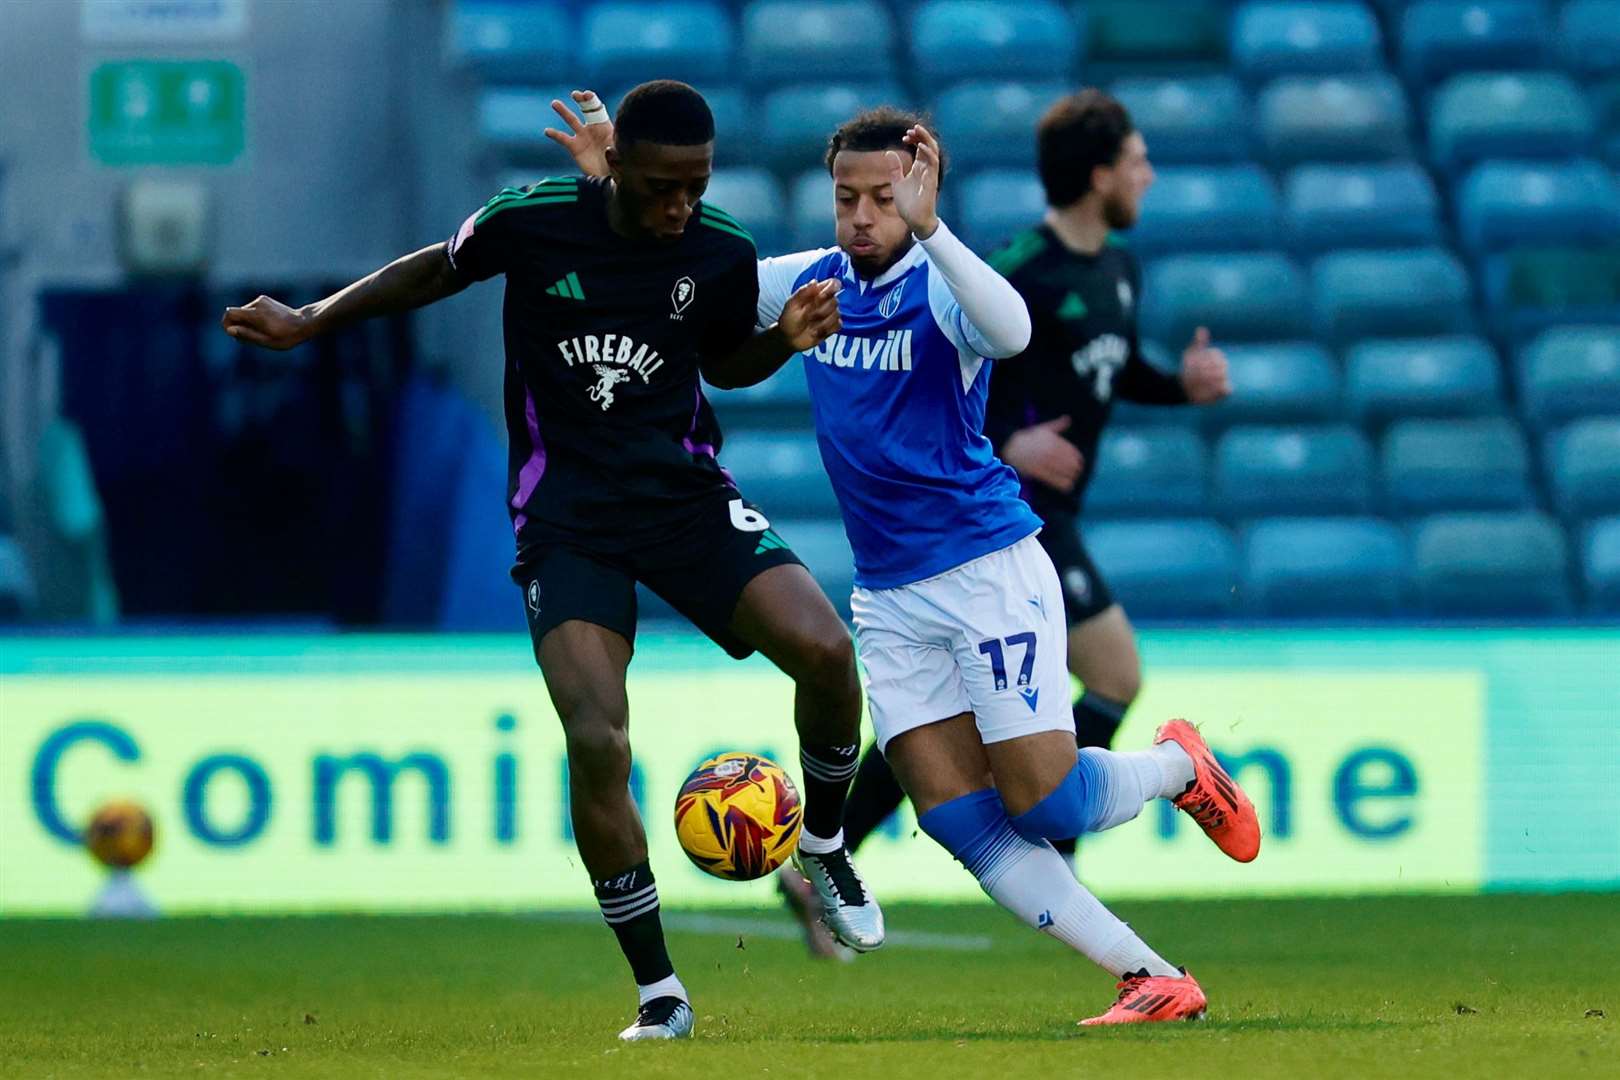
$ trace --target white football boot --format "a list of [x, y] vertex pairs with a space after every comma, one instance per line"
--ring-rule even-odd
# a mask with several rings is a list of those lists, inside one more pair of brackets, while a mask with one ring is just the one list
[[825, 854], [814, 854], [799, 850], [793, 855], [793, 863], [814, 888], [821, 900], [823, 908], [822, 920], [838, 941], [848, 948], [861, 953], [873, 951], [881, 947], [885, 939], [885, 927], [881, 909], [868, 890], [852, 862], [848, 850], [841, 848]]
[[636, 1019], [631, 1025], [619, 1033], [618, 1038], [623, 1041], [664, 1040], [692, 1037], [696, 1017], [690, 1005], [680, 998], [672, 996], [661, 996], [640, 1006]]

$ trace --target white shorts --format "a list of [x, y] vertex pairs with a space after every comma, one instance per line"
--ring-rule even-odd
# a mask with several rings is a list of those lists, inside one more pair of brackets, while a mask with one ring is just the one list
[[1069, 676], [1066, 665], [1067, 627], [1061, 584], [1049, 557], [1034, 536], [923, 581], [891, 589], [854, 588], [852, 603], [858, 651], [866, 676], [869, 710], [880, 749], [900, 733], [964, 713], [972, 713], [985, 744], [1050, 730], [1074, 731]]

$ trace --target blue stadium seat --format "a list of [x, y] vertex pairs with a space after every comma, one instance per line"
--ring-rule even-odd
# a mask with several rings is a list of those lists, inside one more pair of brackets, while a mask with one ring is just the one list
[[1085, 498], [1088, 512], [1100, 517], [1199, 515], [1206, 513], [1209, 472], [1208, 456], [1203, 441], [1192, 430], [1172, 427], [1152, 427], [1136, 429], [1114, 428], [1105, 431], [1098, 448], [1094, 478]]
[[1382, 67], [1381, 40], [1376, 19], [1363, 3], [1344, 0], [1258, 0], [1241, 5], [1233, 15], [1231, 46], [1233, 64], [1240, 75], [1255, 81], [1285, 74], [1324, 74], [1371, 70]]
[[779, 184], [771, 173], [759, 168], [739, 168], [715, 171], [703, 198], [704, 203], [717, 206], [739, 220], [754, 237], [758, 256], [763, 257], [786, 251], [791, 243], [785, 201]]
[[1457, 192], [1459, 231], [1464, 245], [1477, 256], [1519, 244], [1584, 244], [1608, 242], [1620, 236], [1620, 187], [1607, 169], [1589, 159], [1563, 162], [1529, 162], [1487, 161], [1469, 173]]
[[823, 159], [829, 136], [841, 124], [862, 109], [884, 104], [900, 104], [905, 100], [898, 87], [891, 84], [818, 84], [780, 88], [765, 96], [761, 108], [761, 126], [756, 135], [763, 158], [779, 170], [806, 170]]
[[833, 246], [835, 242], [835, 214], [834, 191], [828, 172], [823, 166], [806, 170], [795, 177], [790, 187], [790, 224], [793, 249], [808, 250]]
[[1257, 108], [1262, 155], [1274, 166], [1283, 167], [1309, 161], [1359, 161], [1401, 158], [1410, 155], [1409, 118], [1404, 91], [1394, 77], [1384, 72], [1325, 77], [1287, 76], [1273, 81], [1260, 92]]
[[1620, 515], [1592, 522], [1587, 528], [1584, 542], [1583, 573], [1588, 609], [1595, 613], [1620, 614]]
[[1547, 437], [1544, 458], [1546, 462], [1554, 504], [1567, 517], [1574, 519], [1620, 514], [1620, 415], [1579, 420]]
[[1024, 0], [1014, 5], [991, 0], [926, 0], [915, 7], [910, 24], [911, 65], [917, 81], [926, 86], [938, 86], [965, 79], [1002, 79], [1012, 72], [1025, 79], [1069, 79], [1076, 65], [1080, 37], [1066, 10], [1053, 0]]
[[36, 588], [28, 562], [20, 546], [10, 536], [0, 535], [0, 624], [19, 620], [33, 611], [36, 599]]
[[1284, 185], [1284, 222], [1289, 245], [1297, 251], [1313, 253], [1335, 248], [1427, 246], [1442, 242], [1438, 195], [1428, 173], [1414, 162], [1302, 165], [1289, 172]]
[[1365, 424], [1378, 424], [1404, 417], [1463, 417], [1500, 415], [1504, 408], [1500, 367], [1489, 343], [1473, 336], [1365, 341], [1351, 347], [1346, 355], [1348, 401], [1352, 417]]
[[1547, 61], [1553, 35], [1540, 0], [1424, 0], [1407, 8], [1401, 20], [1400, 45], [1401, 66], [1407, 79], [1417, 86], [1432, 85], [1458, 72], [1539, 67]]
[[982, 167], [1034, 166], [1036, 158], [1034, 119], [1043, 114], [1049, 106], [1067, 93], [1069, 88], [1062, 82], [962, 82], [937, 98], [932, 113], [947, 153], [947, 168], [965, 171]]
[[[758, 156], [756, 145], [760, 135], [756, 121], [756, 97], [739, 86], [727, 83], [711, 84], [700, 82], [696, 86], [708, 102], [715, 121], [715, 161], [721, 165], [751, 162]], [[614, 113], [625, 96], [637, 83], [632, 82], [605, 96], [603, 101]]]
[[1522, 341], [1553, 326], [1572, 324], [1599, 324], [1620, 325], [1620, 244], [1598, 248], [1521, 248], [1486, 258], [1483, 272], [1486, 306], [1496, 332], [1513, 341]]
[[1167, 251], [1242, 250], [1276, 247], [1280, 238], [1278, 198], [1270, 176], [1256, 164], [1221, 166], [1172, 166], [1163, 168], [1143, 199], [1141, 217], [1130, 233], [1132, 246], [1146, 256]]
[[1013, 235], [1039, 221], [1046, 208], [1045, 192], [1038, 178], [1027, 170], [990, 169], [973, 175], [960, 185], [960, 220], [963, 239], [981, 253], [987, 253], [1000, 246]]
[[1237, 519], [1278, 514], [1365, 514], [1372, 504], [1372, 454], [1362, 433], [1342, 424], [1307, 427], [1240, 426], [1228, 430], [1216, 444], [1214, 504], [1224, 515]]
[[1555, 327], [1541, 334], [1520, 353], [1517, 365], [1520, 381], [1520, 392], [1526, 417], [1537, 429], [1546, 429], [1583, 416], [1620, 414], [1620, 334], [1610, 327], [1594, 326]]
[[1620, 74], [1620, 0], [1568, 0], [1561, 8], [1558, 40], [1562, 48], [1561, 65], [1580, 77], [1590, 79]]
[[1178, 519], [1162, 521], [1102, 522], [1087, 526], [1084, 533], [1088, 548], [1117, 598], [1137, 618], [1209, 618], [1230, 614], [1234, 608], [1238, 558], [1232, 534], [1212, 520]]
[[1231, 342], [1306, 338], [1310, 331], [1305, 277], [1288, 257], [1275, 253], [1182, 254], [1158, 259], [1146, 268], [1141, 318], [1145, 335], [1178, 349], [1188, 341], [1198, 326], [1208, 326], [1216, 340]]
[[838, 506], [821, 460], [815, 436], [811, 432], [739, 430], [728, 433], [721, 448], [720, 461], [736, 478], [740, 489], [770, 513], [808, 517], [837, 515]]
[[1236, 424], [1308, 423], [1336, 420], [1342, 416], [1340, 370], [1326, 350], [1309, 342], [1281, 342], [1272, 344], [1236, 345], [1226, 348], [1234, 394], [1219, 404], [1197, 410], [1198, 415], [1213, 427], [1224, 427]]
[[1590, 101], [1598, 132], [1597, 139], [1598, 153], [1612, 169], [1620, 170], [1620, 77], [1596, 82], [1590, 88]]
[[1076, 16], [1081, 25], [1088, 71], [1117, 71], [1125, 69], [1174, 69], [1179, 73], [1191, 68], [1208, 68], [1227, 61], [1229, 40], [1229, 12], [1226, 0], [1155, 0], [1149, 4], [1139, 0], [1087, 0], [1074, 6]]
[[853, 554], [841, 519], [806, 519], [772, 518], [773, 528], [805, 564], [835, 607], [847, 621], [850, 617], [850, 600], [854, 585]]
[[1399, 613], [1407, 603], [1410, 573], [1405, 542], [1397, 527], [1377, 518], [1289, 518], [1262, 519], [1249, 527], [1245, 540], [1245, 570], [1240, 594], [1246, 607], [1257, 614], [1286, 617], [1387, 617]]
[[585, 12], [582, 33], [584, 67], [588, 77], [601, 86], [625, 82], [632, 85], [653, 75], [695, 83], [724, 79], [730, 74], [734, 63], [735, 37], [731, 16], [720, 4], [699, 0], [608, 0], [591, 5]]
[[1568, 553], [1564, 534], [1555, 522], [1538, 512], [1442, 514], [1426, 519], [1417, 526], [1414, 543], [1414, 575], [1421, 604], [1430, 614], [1459, 617], [1555, 615], [1569, 614], [1573, 608], [1569, 577]]
[[883, 81], [895, 75], [895, 29], [887, 6], [874, 0], [755, 0], [743, 9], [742, 62], [747, 81], [756, 84], [816, 83], [835, 73], [842, 82]]
[[1434, 93], [1429, 112], [1430, 155], [1436, 166], [1456, 176], [1478, 161], [1490, 158], [1562, 158], [1584, 154], [1594, 139], [1595, 125], [1589, 105], [1566, 75], [1553, 73], [1462, 74], [1447, 81]]
[[574, 59], [577, 53], [572, 21], [565, 4], [538, 0], [458, 0], [448, 8], [445, 48], [446, 62], [452, 69], [473, 71], [487, 81], [527, 82], [564, 79], [575, 68]]
[[1533, 498], [1528, 449], [1516, 422], [1503, 418], [1440, 420], [1404, 420], [1393, 424], [1385, 436], [1381, 454], [1385, 504], [1391, 513], [1403, 516], [1454, 510], [1505, 510], [1530, 508]]
[[1468, 275], [1459, 260], [1441, 247], [1404, 250], [1340, 251], [1320, 256], [1312, 266], [1313, 301], [1317, 333], [1326, 340], [1343, 343], [1357, 338], [1413, 336], [1470, 333], [1474, 329]]
[[449, 499], [433, 508], [447, 518], [448, 535], [444, 555], [439, 606], [434, 623], [435, 629], [453, 632], [494, 632], [517, 633], [524, 631], [523, 596], [507, 572], [513, 556], [513, 528], [503, 505], [507, 489], [509, 464], [505, 439], [485, 417], [479, 415], [468, 424], [464, 438], [455, 444], [455, 482]]
[[546, 162], [558, 166], [558, 170], [573, 168], [565, 153], [543, 134], [544, 128], [558, 126], [559, 120], [549, 105], [552, 100], [569, 101], [569, 89], [561, 86], [547, 89], [491, 88], [480, 92], [477, 103], [477, 127], [481, 141], [508, 162]]
[[1250, 104], [1242, 88], [1232, 76], [1222, 74], [1187, 78], [1124, 78], [1113, 84], [1111, 93], [1128, 111], [1137, 130], [1142, 133], [1154, 163], [1167, 164], [1242, 161], [1250, 157]]
[[810, 398], [803, 363], [797, 360], [790, 360], [782, 369], [763, 382], [750, 387], [728, 390], [705, 389], [706, 395], [726, 432], [736, 429], [753, 428], [809, 430], [813, 425]]

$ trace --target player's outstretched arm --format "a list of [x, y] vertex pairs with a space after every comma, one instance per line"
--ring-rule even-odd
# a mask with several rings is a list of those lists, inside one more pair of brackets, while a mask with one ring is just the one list
[[909, 169], [898, 152], [888, 151], [891, 186], [895, 208], [924, 248], [949, 297], [936, 296], [931, 286], [930, 299], [937, 320], [958, 345], [965, 345], [981, 355], [996, 358], [1012, 357], [1025, 349], [1031, 337], [1031, 319], [1023, 299], [1006, 280], [955, 237], [937, 216], [937, 199], [941, 157], [938, 141], [927, 129], [915, 125], [903, 139], [915, 150]]
[[701, 373], [710, 384], [720, 389], [732, 389], [755, 385], [770, 377], [794, 355], [815, 348], [841, 328], [837, 296], [842, 284], [835, 278], [806, 283], [789, 298], [775, 324], [754, 334], [729, 355], [704, 359]]
[[436, 301], [460, 291], [469, 282], [456, 276], [446, 250], [446, 244], [441, 242], [400, 258], [322, 300], [295, 309], [263, 294], [244, 306], [226, 308], [220, 325], [233, 338], [254, 345], [277, 350], [291, 349], [319, 335], [371, 317], [401, 313]]

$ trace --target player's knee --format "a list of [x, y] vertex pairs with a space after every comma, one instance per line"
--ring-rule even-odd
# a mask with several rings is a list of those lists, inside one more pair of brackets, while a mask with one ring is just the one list
[[1122, 706], [1130, 706], [1139, 694], [1141, 689], [1141, 674], [1138, 666], [1124, 666], [1120, 670], [1112, 671], [1088, 685], [1088, 689]]
[[1068, 772], [1054, 789], [1028, 810], [1010, 819], [1013, 827], [1019, 834], [1032, 841], [1072, 839], [1087, 831], [1093, 814], [1093, 800], [1087, 772], [1078, 760], [1075, 767]]
[[840, 629], [837, 633], [829, 632], [812, 639], [801, 651], [799, 673], [796, 681], [810, 684], [820, 695], [829, 697], [860, 692], [856, 673], [854, 649], [850, 637]]
[[565, 719], [567, 752], [571, 770], [592, 783], [628, 783], [631, 761], [631, 754], [626, 719], [622, 710], [599, 704], [589, 704], [576, 709], [571, 717]]

